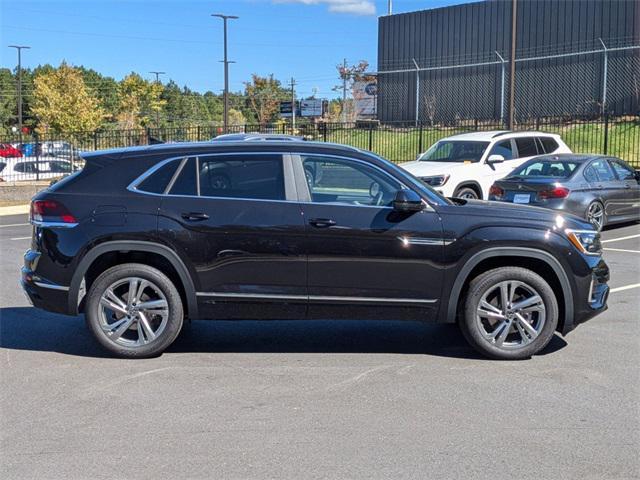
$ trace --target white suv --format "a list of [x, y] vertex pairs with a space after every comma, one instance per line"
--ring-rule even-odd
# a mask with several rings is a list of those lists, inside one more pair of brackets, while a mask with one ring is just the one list
[[442, 139], [433, 145], [415, 161], [404, 163], [399, 165], [446, 196], [473, 199], [487, 199], [493, 182], [506, 176], [514, 169], [532, 157], [540, 154], [557, 153], [571, 153], [570, 149], [562, 140], [559, 135], [536, 132], [488, 131], [461, 134]]

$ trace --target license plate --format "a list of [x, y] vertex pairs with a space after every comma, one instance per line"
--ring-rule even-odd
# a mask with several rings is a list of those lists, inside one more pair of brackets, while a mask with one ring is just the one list
[[513, 199], [513, 203], [517, 203], [524, 204], [530, 203], [530, 194], [515, 194]]

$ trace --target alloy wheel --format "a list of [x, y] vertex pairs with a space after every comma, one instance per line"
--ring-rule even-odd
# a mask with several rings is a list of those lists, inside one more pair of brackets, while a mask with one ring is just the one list
[[599, 231], [602, 229], [604, 221], [604, 210], [601, 204], [596, 201], [589, 206], [587, 214], [587, 220]]
[[119, 345], [129, 347], [138, 347], [149, 344], [158, 338], [166, 327], [169, 317], [169, 306], [165, 296], [157, 285], [150, 281], [139, 277], [128, 277], [115, 282], [106, 289], [100, 298], [99, 315], [100, 326], [106, 337], [111, 341]]
[[509, 280], [501, 282], [488, 288], [481, 297], [476, 312], [476, 323], [484, 339], [491, 344], [504, 349], [516, 349], [524, 347], [534, 341], [540, 334], [544, 327], [546, 319], [546, 309], [541, 296], [532, 286], [520, 281]]

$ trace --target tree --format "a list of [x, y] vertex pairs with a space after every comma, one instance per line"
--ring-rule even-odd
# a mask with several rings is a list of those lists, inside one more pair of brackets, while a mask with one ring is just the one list
[[261, 77], [256, 74], [252, 74], [252, 82], [245, 82], [245, 93], [247, 100], [249, 106], [254, 113], [258, 122], [262, 125], [268, 124], [274, 120], [279, 110], [280, 101], [288, 99], [289, 94], [287, 90], [282, 87], [280, 82], [271, 75], [267, 77]]
[[118, 112], [116, 117], [119, 127], [125, 129], [131, 129], [149, 126], [155, 121], [155, 113], [161, 111], [166, 102], [161, 96], [163, 89], [161, 84], [153, 82], [149, 82], [137, 74], [132, 72], [121, 81], [119, 88], [119, 105]]
[[99, 128], [103, 120], [105, 113], [96, 97], [90, 94], [86, 87], [80, 71], [63, 62], [60, 67], [45, 73], [39, 73], [34, 79], [34, 86], [33, 103], [31, 111], [38, 121], [38, 129], [44, 131], [51, 129], [57, 132], [75, 132], [92, 131]]
[[[348, 64], [338, 64], [336, 67], [339, 77], [344, 83], [333, 87], [334, 91], [342, 92], [346, 85], [347, 96], [353, 91], [354, 83], [361, 81], [371, 81], [375, 80], [375, 76], [366, 74], [370, 64], [365, 60], [362, 60], [357, 64], [349, 66]], [[354, 101], [351, 99], [346, 99], [346, 101], [340, 100], [341, 110], [341, 117], [343, 120], [354, 121], [356, 116]]]

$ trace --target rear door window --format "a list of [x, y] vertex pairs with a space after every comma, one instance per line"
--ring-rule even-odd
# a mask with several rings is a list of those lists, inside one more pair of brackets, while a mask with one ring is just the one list
[[610, 163], [614, 170], [616, 175], [619, 180], [635, 180], [635, 171], [629, 166], [625, 163], [618, 159], [610, 159]]
[[[600, 182], [612, 181], [616, 180], [615, 176], [608, 163], [605, 159], [599, 159], [591, 162], [591, 163], [587, 168], [585, 172], [585, 177], [588, 181], [593, 182], [593, 181]], [[595, 176], [596, 180], [589, 180]]]
[[180, 170], [173, 182], [168, 193], [172, 195], [180, 195], [197, 196], [197, 162], [196, 158], [190, 158], [182, 163]]
[[213, 197], [276, 200], [285, 200], [284, 178], [282, 156], [278, 154], [266, 154], [262, 155], [219, 155], [199, 158], [198, 174], [200, 191], [200, 195]]
[[537, 155], [538, 151], [534, 137], [522, 137], [520, 138], [516, 138], [515, 140], [518, 152], [518, 158], [528, 157]]

